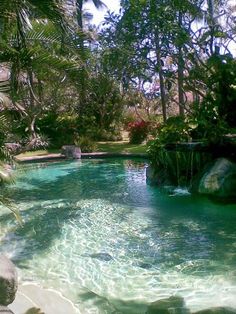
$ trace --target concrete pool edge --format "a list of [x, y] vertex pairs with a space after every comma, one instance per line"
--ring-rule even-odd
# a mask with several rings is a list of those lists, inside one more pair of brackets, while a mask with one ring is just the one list
[[[87, 159], [106, 158], [143, 158], [148, 159], [148, 155], [145, 153], [117, 153], [99, 152], [96, 152], [92, 153], [82, 153], [81, 155], [81, 159]], [[48, 154], [48, 155], [23, 157], [19, 157], [15, 156], [15, 158], [16, 162], [23, 163], [39, 162], [44, 161], [53, 161], [70, 160], [74, 160], [72, 159], [66, 159], [65, 155], [59, 154]]]
[[74, 305], [70, 300], [63, 296], [60, 292], [53, 289], [45, 289], [39, 285], [35, 283], [21, 283], [17, 292], [15, 301], [8, 307], [14, 312], [12, 313], [18, 314], [25, 313], [33, 309], [40, 309], [43, 313], [52, 314], [65, 314], [63, 313], [77, 314], [78, 312]]

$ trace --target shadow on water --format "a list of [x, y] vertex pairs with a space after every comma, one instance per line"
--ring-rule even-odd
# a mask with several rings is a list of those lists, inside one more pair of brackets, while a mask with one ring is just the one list
[[[84, 258], [90, 258], [104, 264], [115, 263], [117, 258], [116, 252], [125, 251], [124, 261], [129, 260], [130, 266], [142, 271], [162, 270], [161, 267], [168, 269], [180, 266], [176, 270], [192, 276], [200, 276], [209, 272], [219, 272], [219, 268], [226, 272], [234, 267], [236, 263], [235, 244], [235, 229], [236, 207], [217, 205], [205, 199], [192, 196], [170, 196], [160, 194], [157, 188], [146, 186], [143, 167], [140, 172], [133, 169], [131, 165], [111, 160], [112, 161], [93, 161], [71, 164], [61, 164], [62, 169], [56, 170], [61, 165], [53, 165], [51, 170], [47, 174], [47, 168], [34, 169], [18, 180], [16, 185], [10, 188], [8, 196], [13, 198], [18, 204], [29, 204], [28, 209], [22, 211], [23, 227], [19, 226], [12, 227], [1, 243], [0, 250], [4, 250], [4, 245], [14, 252], [13, 261], [21, 268], [26, 267], [27, 263], [35, 255], [39, 256], [48, 251], [55, 241], [61, 238], [64, 225], [74, 222], [78, 230], [84, 227], [95, 236], [102, 233], [102, 239], [107, 245], [105, 251], [90, 251]], [[78, 296], [84, 303], [94, 301], [100, 308], [104, 307], [104, 314], [106, 306], [113, 310], [106, 312], [119, 314], [144, 313], [147, 309], [147, 305], [133, 301], [109, 300], [90, 291]], [[0, 218], [0, 225], [11, 225], [12, 214], [2, 214]], [[91, 208], [79, 204], [81, 200], [86, 202], [91, 200]], [[86, 225], [80, 224], [81, 214], [86, 217]], [[101, 204], [97, 204], [96, 200], [101, 200]], [[110, 208], [107, 212], [105, 207]]]
[[[232, 235], [234, 234], [234, 224], [232, 224], [232, 215], [227, 215], [227, 209], [221, 206], [212, 208], [211, 203], [192, 196], [182, 197], [174, 197], [162, 196], [158, 193], [153, 194], [153, 188], [147, 193], [146, 187], [140, 184], [140, 191], [130, 191], [136, 195], [144, 193], [145, 198], [141, 202], [139, 207], [134, 206], [127, 208], [125, 212], [116, 217], [112, 217], [111, 224], [118, 224], [124, 223], [129, 225], [129, 214], [133, 212], [133, 217], [138, 216], [149, 221], [144, 227], [138, 226], [139, 233], [135, 232], [125, 235], [125, 243], [121, 243], [131, 255], [133, 266], [148, 270], [154, 267], [159, 267], [163, 264], [173, 267], [182, 264], [185, 272], [192, 271], [194, 267], [185, 267], [185, 263], [200, 259], [218, 262], [225, 260], [233, 266], [236, 262], [236, 256], [233, 251], [235, 239]], [[42, 201], [21, 212], [25, 223], [6, 235], [5, 242], [11, 241], [20, 244], [22, 250], [16, 250], [13, 259], [19, 265], [34, 255], [48, 250], [56, 239], [60, 238], [63, 225], [72, 220], [78, 220], [81, 213], [80, 209], [75, 203], [86, 196], [85, 200], [101, 198], [112, 203], [116, 202], [121, 204], [134, 202], [129, 196], [122, 197], [124, 191], [129, 191], [128, 182], [120, 163], [111, 165], [113, 166], [107, 169], [107, 163], [93, 163], [89, 167], [69, 170], [61, 176], [52, 181], [44, 181], [41, 176], [26, 181], [35, 187], [30, 190], [23, 187], [13, 188], [14, 198], [19, 201], [33, 200]], [[0, 222], [6, 223], [13, 218], [10, 214], [0, 216]], [[218, 266], [211, 262], [209, 266], [205, 261], [205, 268], [212, 270]], [[155, 210], [150, 211], [145, 208], [149, 206], [148, 201]], [[92, 252], [92, 256], [100, 256], [101, 252]], [[224, 219], [224, 229], [219, 222]], [[109, 252], [102, 253], [108, 256]], [[196, 270], [195, 275], [199, 275]], [[236, 211], [233, 216], [236, 217]], [[118, 191], [118, 195], [114, 194]]]
[[[80, 215], [80, 208], [75, 206], [73, 203], [65, 203], [51, 202], [46, 209], [42, 206], [39, 205], [30, 207], [27, 211], [22, 211], [22, 218], [24, 222], [23, 226], [17, 224], [2, 240], [1, 250], [4, 250], [4, 242], [7, 246], [10, 243], [15, 246], [14, 254], [12, 258], [13, 262], [20, 267], [24, 267], [24, 262], [30, 260], [34, 254], [39, 254], [43, 251], [47, 251], [50, 247], [55, 239], [59, 238], [61, 234], [63, 225], [68, 221], [77, 220]], [[1, 225], [12, 220], [12, 214], [5, 214], [0, 217]]]
[[125, 172], [122, 161], [114, 163], [115, 162], [96, 161], [94, 160], [87, 163], [86, 167], [83, 167], [83, 162], [78, 163], [74, 162], [74, 167], [65, 167], [64, 171], [58, 173], [53, 173], [54, 176], [44, 176], [47, 172], [47, 166], [43, 169], [39, 168], [34, 170], [34, 175], [30, 177], [25, 176], [17, 180], [18, 184], [6, 191], [7, 196], [18, 202], [55, 200], [61, 199], [66, 200], [77, 200], [85, 195], [87, 199], [103, 196], [104, 199], [111, 199], [111, 193], [120, 190], [125, 191], [127, 188], [127, 183], [125, 179]]

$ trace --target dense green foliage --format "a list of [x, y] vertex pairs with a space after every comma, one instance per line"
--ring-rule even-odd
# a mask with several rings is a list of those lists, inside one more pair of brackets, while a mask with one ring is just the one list
[[141, 143], [147, 138], [149, 129], [149, 124], [143, 120], [139, 120], [141, 121], [130, 122], [128, 125], [129, 135], [129, 139], [131, 144], [139, 144]]
[[[236, 81], [236, 63], [230, 51], [236, 36], [234, 8], [229, 0], [196, 0], [148, 0], [122, 0], [120, 14], [108, 13], [105, 19], [103, 27], [97, 28], [91, 24], [91, 17], [83, 11], [85, 0], [69, 1], [59, 1], [51, 0], [35, 1], [31, 0], [23, 1], [10, 0], [0, 2], [0, 66], [4, 74], [0, 81], [1, 112], [11, 120], [1, 137], [1, 148], [7, 141], [20, 143], [25, 150], [48, 146], [57, 148], [63, 145], [83, 142], [89, 150], [94, 149], [92, 142], [98, 140], [119, 140], [121, 132], [130, 121], [129, 134], [130, 142], [137, 143], [153, 136], [154, 143], [149, 150], [158, 153], [159, 147], [168, 142], [173, 142], [197, 140], [212, 142], [220, 141], [226, 133], [232, 133], [236, 125]], [[98, 9], [106, 7], [100, 0], [89, 1]]]

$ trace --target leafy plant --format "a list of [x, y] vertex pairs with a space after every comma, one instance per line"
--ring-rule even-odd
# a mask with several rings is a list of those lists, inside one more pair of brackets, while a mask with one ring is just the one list
[[145, 122], [144, 120], [139, 120], [141, 121], [130, 122], [128, 125], [129, 136], [129, 140], [131, 144], [141, 144], [147, 137], [149, 129], [149, 123]]
[[[166, 123], [165, 123], [158, 128], [156, 138], [148, 143], [148, 149], [147, 151], [150, 157], [152, 165], [156, 173], [159, 173], [158, 180], [160, 184], [169, 184], [181, 186], [186, 186], [190, 184], [195, 174], [202, 169], [208, 159], [208, 156], [191, 150], [181, 151], [178, 150], [178, 143], [189, 142], [191, 139], [191, 133], [197, 126], [197, 124], [186, 118], [178, 116], [169, 118]], [[167, 144], [173, 144], [174, 150], [167, 150]]]
[[86, 153], [95, 152], [97, 149], [97, 144], [92, 140], [89, 137], [85, 136], [80, 136], [76, 138], [75, 142], [74, 142], [76, 146], [80, 147], [81, 151], [81, 152]]
[[152, 166], [157, 176], [157, 180], [160, 185], [166, 184], [164, 185], [187, 186], [191, 186], [194, 176], [202, 170], [207, 162], [210, 161], [210, 155], [197, 152], [189, 150], [190, 151], [181, 151], [175, 150], [171, 151], [167, 150], [164, 144], [159, 144], [161, 143], [156, 140], [149, 142], [148, 149], [147, 151], [150, 157]]

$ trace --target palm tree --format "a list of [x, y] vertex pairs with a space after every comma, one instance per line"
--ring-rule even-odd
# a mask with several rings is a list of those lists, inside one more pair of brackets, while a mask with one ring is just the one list
[[[28, 122], [28, 131], [30, 139], [37, 139], [37, 134], [35, 130], [36, 117], [40, 114], [42, 106], [42, 101], [43, 85], [39, 75], [43, 69], [47, 71], [53, 70], [54, 71], [67, 73], [79, 67], [78, 58], [76, 60], [67, 58], [61, 54], [61, 38], [64, 37], [63, 44], [65, 51], [65, 45], [70, 43], [66, 20], [63, 15], [63, 8], [53, 0], [44, 0], [38, 1], [34, 0], [22, 1], [11, 0], [7, 2], [4, 0], [0, 5], [0, 24], [4, 31], [1, 40], [3, 44], [0, 50], [0, 63], [10, 64], [11, 69], [10, 84], [10, 94], [13, 104], [26, 118]], [[47, 23], [38, 23], [39, 19], [47, 19]], [[19, 102], [23, 99], [23, 106], [19, 106]], [[34, 24], [35, 17], [37, 17], [37, 22]]]
[[[80, 86], [80, 98], [79, 111], [82, 115], [84, 105], [86, 102], [86, 90], [87, 78], [86, 63], [87, 59], [85, 45], [85, 38], [82, 34], [82, 36], [79, 36], [78, 41], [79, 52], [82, 60], [84, 64], [84, 66], [81, 70], [79, 82]], [[77, 25], [79, 29], [80, 32], [84, 33], [84, 26], [83, 11], [83, 7], [86, 2], [92, 2], [97, 9], [100, 9], [107, 6], [100, 0], [77, 0], [75, 1], [76, 7], [76, 15]]]
[[[0, 171], [5, 168], [4, 164], [14, 162], [5, 145], [6, 136], [9, 132], [10, 126], [5, 116], [1, 111], [5, 104], [11, 103], [19, 111], [26, 116], [29, 122], [29, 132], [36, 137], [35, 126], [35, 120], [40, 111], [42, 104], [42, 83], [40, 74], [46, 69], [48, 76], [50, 71], [69, 76], [76, 69], [80, 66], [78, 58], [70, 60], [69, 53], [67, 58], [60, 54], [61, 50], [61, 37], [63, 36], [67, 39], [63, 41], [64, 46], [67, 40], [70, 46], [70, 50], [74, 47], [69, 40], [69, 33], [66, 20], [63, 14], [63, 9], [58, 1], [54, 0], [0, 0], [0, 65], [9, 68], [10, 74], [10, 78], [0, 82]], [[10, 208], [19, 220], [18, 212], [11, 203], [0, 192], [0, 203]], [[5, 180], [4, 172], [0, 179], [0, 183]], [[44, 23], [39, 23], [39, 19], [44, 20]], [[37, 17], [37, 23], [33, 22]]]

